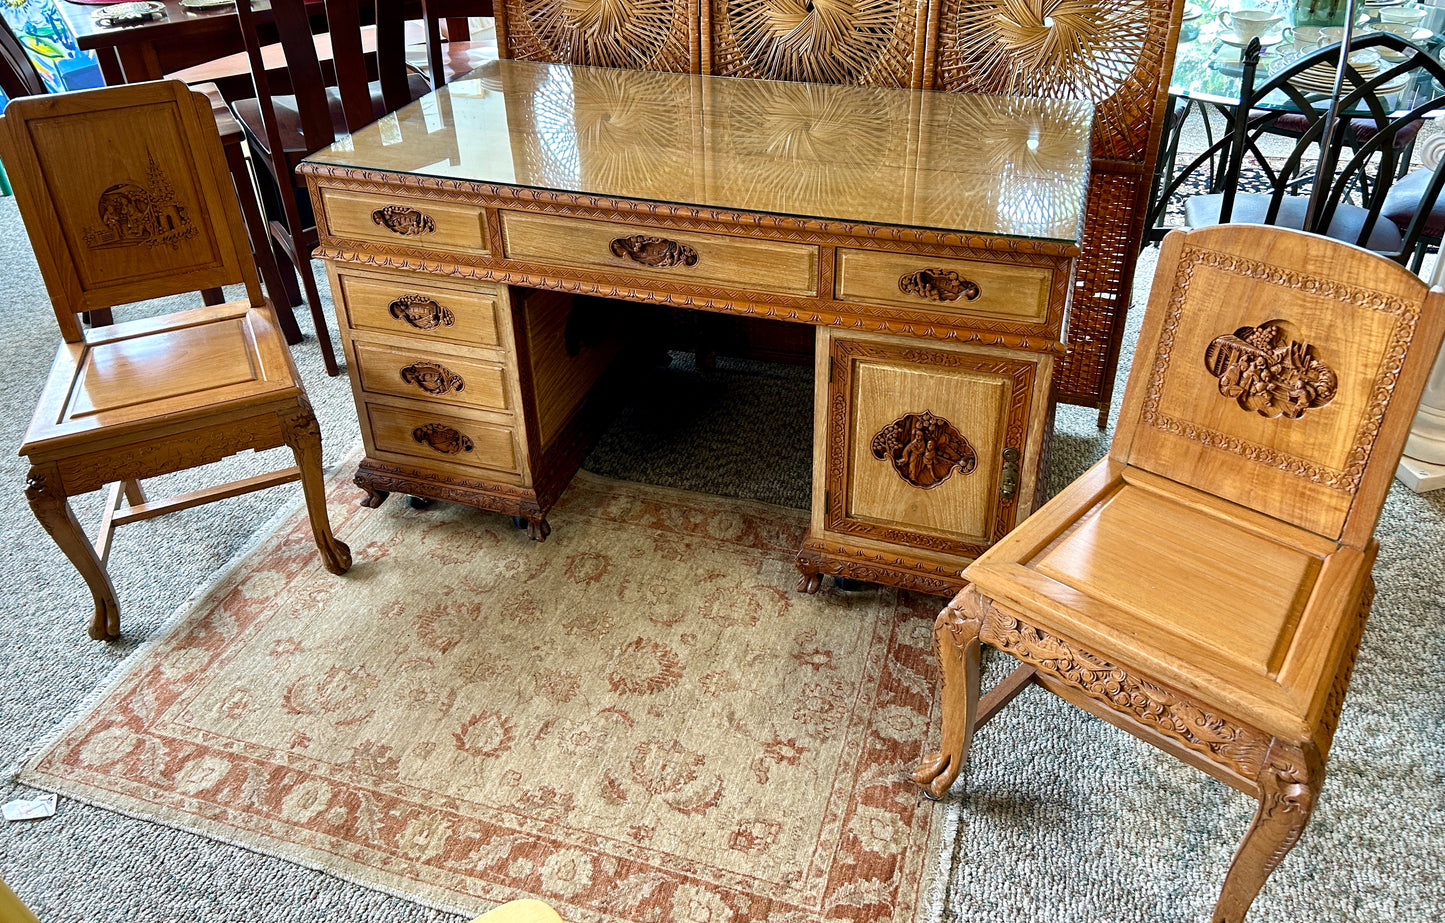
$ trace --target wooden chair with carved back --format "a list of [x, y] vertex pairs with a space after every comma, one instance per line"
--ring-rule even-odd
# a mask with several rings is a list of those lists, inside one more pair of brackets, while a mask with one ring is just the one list
[[[0, 121], [0, 149], [64, 339], [19, 452], [31, 463], [26, 495], [37, 518], [84, 577], [95, 601], [90, 636], [109, 640], [119, 635], [119, 608], [105, 567], [115, 526], [300, 479], [317, 544], [327, 569], [339, 575], [350, 566], [350, 552], [331, 532], [325, 504], [319, 429], [271, 306], [263, 298], [208, 100], [176, 80], [14, 100]], [[147, 501], [140, 480], [204, 465], [248, 449], [261, 450], [286, 445], [293, 451], [295, 467], [160, 500]], [[231, 284], [243, 284], [245, 295], [236, 301], [83, 329], [77, 314]], [[98, 539], [92, 545], [72, 512], [67, 498], [113, 484]]]
[[[285, 93], [274, 91], [278, 75], [267, 66], [260, 24], [249, 0], [240, 0], [237, 7], [256, 95], [233, 103], [235, 113], [245, 130], [254, 161], [265, 167], [256, 176], [268, 206], [270, 234], [279, 256], [295, 268], [295, 274], [282, 272], [294, 304], [302, 294], [293, 287], [299, 275], [329, 375], [340, 373], [310, 263], [318, 238], [309, 195], [293, 171], [302, 159], [349, 132], [358, 130], [430, 91], [426, 77], [408, 70], [405, 53], [405, 17], [403, 0], [326, 0], [324, 7], [330, 60], [323, 66], [313, 28], [315, 5], [303, 0], [268, 0], [285, 62]], [[364, 31], [374, 37], [374, 49], [363, 39]], [[364, 23], [363, 7], [371, 13], [372, 23]]]
[[[1214, 923], [1240, 923], [1263, 883], [1302, 833], [1319, 793], [1333, 736], [1373, 595], [1374, 528], [1445, 327], [1445, 295], [1391, 260], [1353, 245], [1294, 230], [1256, 225], [1223, 225], [1166, 236], [1115, 435], [1108, 455], [964, 571], [970, 584], [938, 617], [934, 635], [942, 669], [943, 739], [941, 751], [924, 758], [913, 778], [935, 798], [945, 795], [968, 756], [973, 733], [1027, 686], [1038, 685], [1259, 800], [1257, 814], [1234, 856], [1213, 914]], [[992, 645], [1022, 663], [980, 701], [980, 643]]]

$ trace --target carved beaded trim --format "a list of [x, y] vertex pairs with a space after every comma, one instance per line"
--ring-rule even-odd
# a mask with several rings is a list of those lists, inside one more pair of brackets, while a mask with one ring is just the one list
[[[1247, 258], [1195, 247], [1184, 247], [1167, 309], [1140, 417], [1144, 424], [1293, 474], [1329, 488], [1353, 494], [1357, 490], [1419, 317], [1419, 305], [1375, 290], [1287, 270]], [[1275, 449], [1173, 417], [1159, 410], [1165, 375], [1169, 369], [1183, 305], [1196, 269], [1201, 266], [1275, 285], [1370, 308], [1397, 318], [1368, 402], [1360, 416], [1360, 423], [1344, 466], [1338, 470]]]
[[1180, 694], [1131, 675], [1122, 668], [1025, 623], [997, 606], [992, 600], [980, 595], [981, 639], [1089, 695], [1133, 716], [1136, 720], [1234, 770], [1246, 779], [1255, 780], [1269, 751], [1272, 738], [1262, 732], [1220, 716]]

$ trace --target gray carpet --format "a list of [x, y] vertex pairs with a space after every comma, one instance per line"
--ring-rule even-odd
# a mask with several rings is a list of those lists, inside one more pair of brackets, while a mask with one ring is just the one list
[[[1253, 805], [1231, 790], [1039, 692], [1031, 691], [980, 735], [966, 793], [936, 808], [956, 829], [948, 891], [929, 907], [934, 919], [1006, 921], [1203, 921]], [[1310, 829], [1257, 902], [1252, 921], [1445, 919], [1441, 855], [1445, 853], [1445, 698], [1429, 664], [1445, 658], [1445, 619], [1437, 597], [1445, 538], [1445, 495], [1417, 497], [1396, 484], [1380, 531], [1379, 596], [1333, 752], [1332, 775]], [[9, 767], [39, 746], [136, 648], [162, 631], [172, 612], [298, 492], [290, 487], [122, 529], [111, 560], [126, 637], [110, 646], [88, 640], [84, 630], [90, 604], [84, 586], [31, 517], [21, 493], [26, 468], [14, 455], [59, 337], [12, 200], [0, 198], [0, 333], [6, 346], [0, 393], [0, 483], [9, 483], [11, 502], [1, 508], [4, 616], [0, 626], [0, 766]], [[47, 921], [416, 921], [457, 919], [275, 859], [64, 800], [53, 819], [0, 826], [0, 875]], [[630, 408], [587, 463], [595, 471], [806, 505], [806, 456], [759, 478], [748, 449], [760, 440], [807, 451], [809, 377], [795, 369], [722, 362], [716, 371], [698, 374], [679, 363]], [[322, 424], [328, 465], [339, 460], [358, 439], [347, 382], [325, 377], [313, 339], [294, 348]], [[1054, 486], [1075, 475], [1106, 448], [1091, 410], [1059, 408]], [[243, 456], [225, 467], [257, 472], [274, 460]], [[7, 776], [0, 778], [0, 800], [31, 794]], [[706, 419], [686, 415], [684, 394], [710, 407]], [[736, 424], [739, 415], [764, 421], [757, 431]], [[93, 515], [99, 499], [91, 497], [81, 511]]]

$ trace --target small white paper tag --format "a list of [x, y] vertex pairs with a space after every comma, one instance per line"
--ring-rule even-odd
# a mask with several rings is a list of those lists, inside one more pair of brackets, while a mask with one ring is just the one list
[[45, 818], [54, 815], [57, 803], [57, 795], [53, 793], [48, 793], [32, 799], [18, 799], [5, 803], [0, 809], [6, 821], [16, 821]]

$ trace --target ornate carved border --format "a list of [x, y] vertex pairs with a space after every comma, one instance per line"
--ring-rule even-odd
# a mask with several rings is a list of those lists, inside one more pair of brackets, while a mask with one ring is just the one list
[[[1140, 418], [1147, 425], [1307, 479], [1332, 489], [1353, 494], [1358, 488], [1419, 316], [1419, 305], [1378, 291], [1281, 269], [1247, 258], [1190, 245], [1184, 249], [1168, 304]], [[1344, 467], [1338, 470], [1277, 450], [1172, 417], [1158, 410], [1165, 378], [1173, 357], [1172, 351], [1185, 298], [1193, 281], [1195, 269], [1201, 266], [1243, 276], [1282, 288], [1303, 289], [1324, 298], [1334, 298], [1397, 317], [1397, 322]]]
[[978, 593], [977, 597], [982, 620], [981, 639], [1118, 711], [1131, 715], [1136, 721], [1232, 770], [1244, 779], [1254, 781], [1265, 764], [1273, 738], [1259, 730], [1221, 714], [1183, 694], [1149, 680], [1140, 678], [1072, 643], [1053, 636], [1029, 624], [988, 597]]
[[805, 540], [797, 556], [796, 564], [802, 575], [799, 590], [809, 589], [810, 580], [821, 574], [827, 574], [893, 586], [934, 595], [946, 596], [958, 592], [966, 583], [961, 574], [962, 568], [932, 564], [905, 555], [865, 550], [817, 539], [810, 535]]

